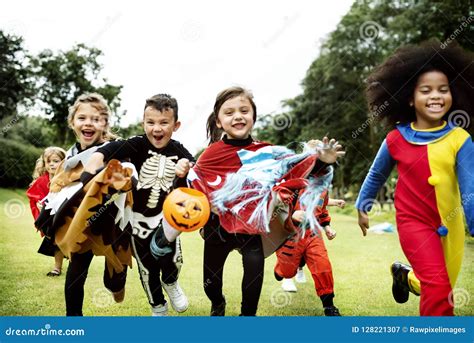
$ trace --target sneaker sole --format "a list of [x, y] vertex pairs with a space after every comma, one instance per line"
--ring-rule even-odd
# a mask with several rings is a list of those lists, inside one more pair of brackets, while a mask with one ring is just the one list
[[[398, 285], [398, 283], [395, 276], [394, 277], [394, 272], [392, 266], [390, 266], [390, 270], [392, 277], [392, 295], [395, 301], [398, 303], [402, 304], [407, 302], [409, 298], [409, 290], [405, 290], [406, 289], [402, 285]], [[403, 294], [399, 294], [399, 292], [404, 292]], [[405, 291], [406, 291], [406, 295], [405, 296]]]
[[185, 306], [187, 307], [183, 309], [179, 309], [175, 307], [171, 301], [170, 302], [172, 306], [172, 307], [176, 312], [181, 313], [185, 312], [189, 307], [189, 303]]

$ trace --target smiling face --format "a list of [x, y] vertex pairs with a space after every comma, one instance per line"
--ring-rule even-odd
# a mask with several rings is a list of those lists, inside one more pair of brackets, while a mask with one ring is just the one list
[[49, 175], [50, 177], [54, 176], [56, 170], [62, 160], [62, 158], [56, 154], [55, 155], [54, 153], [46, 157], [45, 164], [46, 171], [50, 174]]
[[248, 138], [254, 125], [254, 115], [252, 106], [248, 98], [243, 95], [239, 95], [224, 102], [222, 106], [220, 107], [216, 122], [217, 127], [223, 129], [227, 135], [229, 139], [237, 139], [242, 140]]
[[106, 130], [107, 124], [106, 116], [102, 114], [93, 106], [89, 103], [81, 103], [78, 107], [74, 115], [71, 126], [80, 144], [82, 149], [84, 149], [97, 143], [100, 143], [104, 141], [103, 136], [104, 131]]
[[421, 74], [418, 80], [414, 92], [413, 104], [415, 108], [416, 118], [415, 127], [419, 129], [427, 129], [436, 127], [441, 125], [443, 116], [448, 112], [452, 104], [452, 97], [447, 76], [443, 73], [439, 71], [432, 71]]
[[175, 122], [174, 113], [172, 109], [163, 109], [163, 111], [160, 111], [150, 106], [145, 108], [143, 125], [145, 133], [148, 139], [153, 146], [158, 149], [164, 148], [169, 142], [173, 133], [173, 132], [177, 131], [180, 126], [180, 121]]

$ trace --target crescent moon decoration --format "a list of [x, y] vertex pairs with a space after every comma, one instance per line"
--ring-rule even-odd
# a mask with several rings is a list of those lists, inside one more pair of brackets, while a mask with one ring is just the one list
[[208, 182], [207, 181], [208, 185], [212, 186], [216, 186], [220, 184], [222, 180], [220, 176], [218, 175], [216, 178], [216, 180], [212, 182]]

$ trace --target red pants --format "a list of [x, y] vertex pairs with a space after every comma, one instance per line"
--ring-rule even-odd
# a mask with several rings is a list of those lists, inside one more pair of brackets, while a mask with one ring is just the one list
[[399, 234], [400, 243], [405, 255], [410, 263], [416, 276], [420, 281], [421, 288], [420, 311], [420, 316], [454, 316], [453, 303], [450, 299], [450, 294], [452, 289], [447, 271], [441, 240], [435, 228], [419, 222], [404, 220], [397, 218], [397, 223]]
[[289, 240], [276, 252], [277, 256], [277, 263], [275, 267], [275, 273], [284, 278], [292, 278], [296, 273], [302, 258], [304, 258], [314, 280], [317, 295], [320, 296], [333, 293], [334, 282], [332, 273], [332, 269], [321, 233], [316, 235], [307, 230], [304, 238], [297, 241], [293, 240]]

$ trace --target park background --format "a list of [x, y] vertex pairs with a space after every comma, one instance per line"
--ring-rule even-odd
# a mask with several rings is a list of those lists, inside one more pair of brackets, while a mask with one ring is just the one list
[[[240, 84], [254, 91], [259, 117], [254, 136], [283, 146], [328, 134], [345, 145], [347, 155], [336, 169], [332, 196], [347, 199], [348, 209], [333, 211], [333, 227], [339, 232], [336, 240], [326, 243], [334, 270], [336, 303], [343, 315], [418, 315], [418, 298], [411, 296], [407, 305], [396, 304], [391, 296], [390, 263], [396, 260], [407, 261], [400, 249], [396, 233], [372, 234], [362, 237], [352, 204], [386, 131], [377, 121], [377, 111], [369, 112], [364, 99], [364, 80], [373, 68], [402, 45], [437, 38], [443, 45], [455, 40], [467, 50], [474, 51], [474, 8], [470, 0], [427, 1], [423, 0], [393, 1], [339, 1], [329, 5], [324, 1], [297, 1], [290, 3], [265, 1], [230, 3], [177, 1], [174, 6], [161, 1], [121, 2], [84, 3], [76, 7], [55, 1], [34, 2], [18, 1], [0, 15], [0, 207], [0, 315], [64, 315], [64, 274], [58, 278], [45, 278], [52, 260], [36, 253], [41, 238], [34, 229], [25, 194], [35, 161], [47, 145], [69, 147], [75, 140], [66, 123], [67, 109], [78, 95], [88, 91], [98, 91], [107, 98], [114, 113], [114, 132], [124, 138], [141, 132], [140, 119], [145, 98], [160, 92], [168, 92], [178, 98], [182, 127], [176, 137], [197, 154], [206, 146], [205, 123], [217, 92], [229, 85]], [[103, 257], [95, 258], [86, 284], [85, 315], [149, 315], [149, 308], [135, 267], [129, 273], [125, 303], [116, 305], [102, 283]], [[284, 293], [272, 274], [275, 259], [274, 255], [266, 260], [264, 285], [258, 315], [323, 315], [308, 271], [306, 284], [298, 285], [298, 293]], [[210, 306], [202, 287], [202, 240], [197, 233], [183, 235], [184, 264], [180, 281], [192, 304], [184, 315], [208, 315]], [[473, 315], [472, 296], [474, 289], [474, 240], [467, 236], [463, 267], [455, 291], [456, 315]], [[228, 300], [228, 315], [239, 315], [241, 263], [237, 252], [233, 252], [225, 268], [224, 291]], [[395, 222], [390, 200], [396, 175], [394, 171], [371, 216], [371, 223]], [[165, 55], [185, 57], [187, 62], [168, 63]], [[32, 37], [45, 26], [49, 31], [41, 40]], [[462, 124], [472, 133], [474, 124], [467, 117]], [[120, 50], [128, 57], [127, 64], [119, 63]], [[76, 38], [63, 44], [64, 35]], [[145, 26], [146, 35], [137, 30], [137, 26]], [[57, 10], [67, 25], [57, 20]]]

